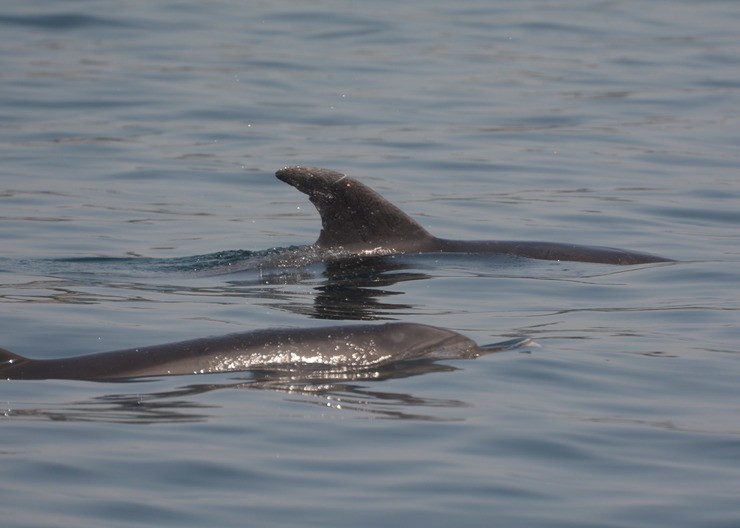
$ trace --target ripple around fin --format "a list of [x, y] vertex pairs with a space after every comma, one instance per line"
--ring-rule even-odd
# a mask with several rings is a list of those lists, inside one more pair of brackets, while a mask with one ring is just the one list
[[170, 258], [130, 257], [76, 257], [53, 259], [27, 259], [19, 260], [1, 259], [2, 271], [26, 273], [30, 270], [35, 273], [43, 275], [98, 275], [103, 276], [113, 273], [123, 276], [146, 274], [171, 273], [184, 274], [216, 274], [247, 270], [257, 270], [267, 267], [287, 267], [302, 266], [320, 260], [316, 251], [309, 246], [295, 246], [283, 248], [274, 248], [260, 251], [238, 250], [221, 251], [208, 254]]

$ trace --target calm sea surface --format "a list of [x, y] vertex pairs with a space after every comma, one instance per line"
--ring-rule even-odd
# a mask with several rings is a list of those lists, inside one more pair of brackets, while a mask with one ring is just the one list
[[[364, 2], [130, 2], [30, 0], [3, 5], [0, 29], [0, 346], [29, 357], [61, 357], [268, 327], [306, 327], [360, 320], [402, 320], [451, 328], [483, 343], [525, 335], [541, 345], [470, 360], [449, 361], [390, 379], [276, 386], [247, 373], [115, 383], [60, 381], [0, 381], [0, 507], [6, 528], [53, 526], [88, 527], [317, 526], [738, 527], [740, 514], [740, 4], [733, 1], [556, 1]], [[314, 242], [321, 226], [306, 197], [273, 177], [276, 168], [307, 163], [348, 172], [368, 183], [436, 234], [447, 238], [547, 240], [622, 247], [672, 257], [677, 263], [630, 267], [464, 256], [396, 258], [348, 271], [323, 267], [215, 273], [256, 251]]]

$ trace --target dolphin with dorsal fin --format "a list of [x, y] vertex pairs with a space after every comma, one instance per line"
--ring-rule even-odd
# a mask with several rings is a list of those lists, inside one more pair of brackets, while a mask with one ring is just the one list
[[314, 246], [319, 249], [335, 249], [361, 254], [416, 253], [477, 253], [500, 254], [543, 260], [572, 261], [624, 265], [664, 262], [673, 261], [660, 256], [608, 247], [546, 242], [516, 241], [482, 241], [452, 240], [435, 237], [418, 223], [369, 187], [345, 174], [319, 167], [294, 166], [284, 168], [276, 172], [277, 178], [291, 185], [309, 197], [321, 216], [322, 228], [320, 235]]
[[101, 353], [57, 359], [30, 359], [0, 348], [0, 378], [33, 380], [44, 379], [113, 380], [147, 377], [249, 371], [284, 371], [293, 374], [360, 372], [396, 363], [420, 360], [464, 359], [532, 344], [528, 338], [519, 338], [491, 345], [479, 346], [472, 340], [454, 331], [427, 325], [397, 322], [378, 325], [364, 324], [303, 329], [270, 329]]

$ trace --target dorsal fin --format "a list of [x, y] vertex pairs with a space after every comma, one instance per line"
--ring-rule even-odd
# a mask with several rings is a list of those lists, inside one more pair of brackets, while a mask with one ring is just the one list
[[315, 245], [321, 248], [341, 248], [353, 250], [361, 250], [381, 248], [393, 249], [397, 246], [405, 251], [412, 249], [421, 249], [434, 238], [419, 224], [398, 208], [367, 186], [339, 172], [315, 167], [293, 166], [279, 170], [275, 176], [306, 194], [319, 212], [322, 222], [322, 231]]

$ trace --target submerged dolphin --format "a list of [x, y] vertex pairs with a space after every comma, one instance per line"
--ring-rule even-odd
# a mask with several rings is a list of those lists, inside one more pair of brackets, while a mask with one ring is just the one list
[[228, 372], [253, 370], [304, 373], [361, 371], [399, 362], [425, 359], [430, 360], [471, 358], [531, 343], [530, 339], [522, 338], [481, 347], [465, 336], [443, 328], [411, 323], [388, 323], [380, 325], [369, 324], [303, 329], [281, 329], [265, 330], [80, 356], [58, 359], [32, 360], [0, 348], [0, 379], [49, 379], [110, 380], [145, 377]]
[[314, 167], [294, 166], [278, 170], [275, 176], [307, 195], [320, 214], [322, 222], [322, 231], [314, 246], [319, 249], [335, 249], [360, 254], [427, 253], [439, 252], [503, 254], [543, 260], [557, 260], [626, 265], [672, 261], [659, 256], [607, 247], [545, 242], [513, 241], [460, 241], [437, 238], [402, 211], [364, 184], [341, 173], [326, 169]]

